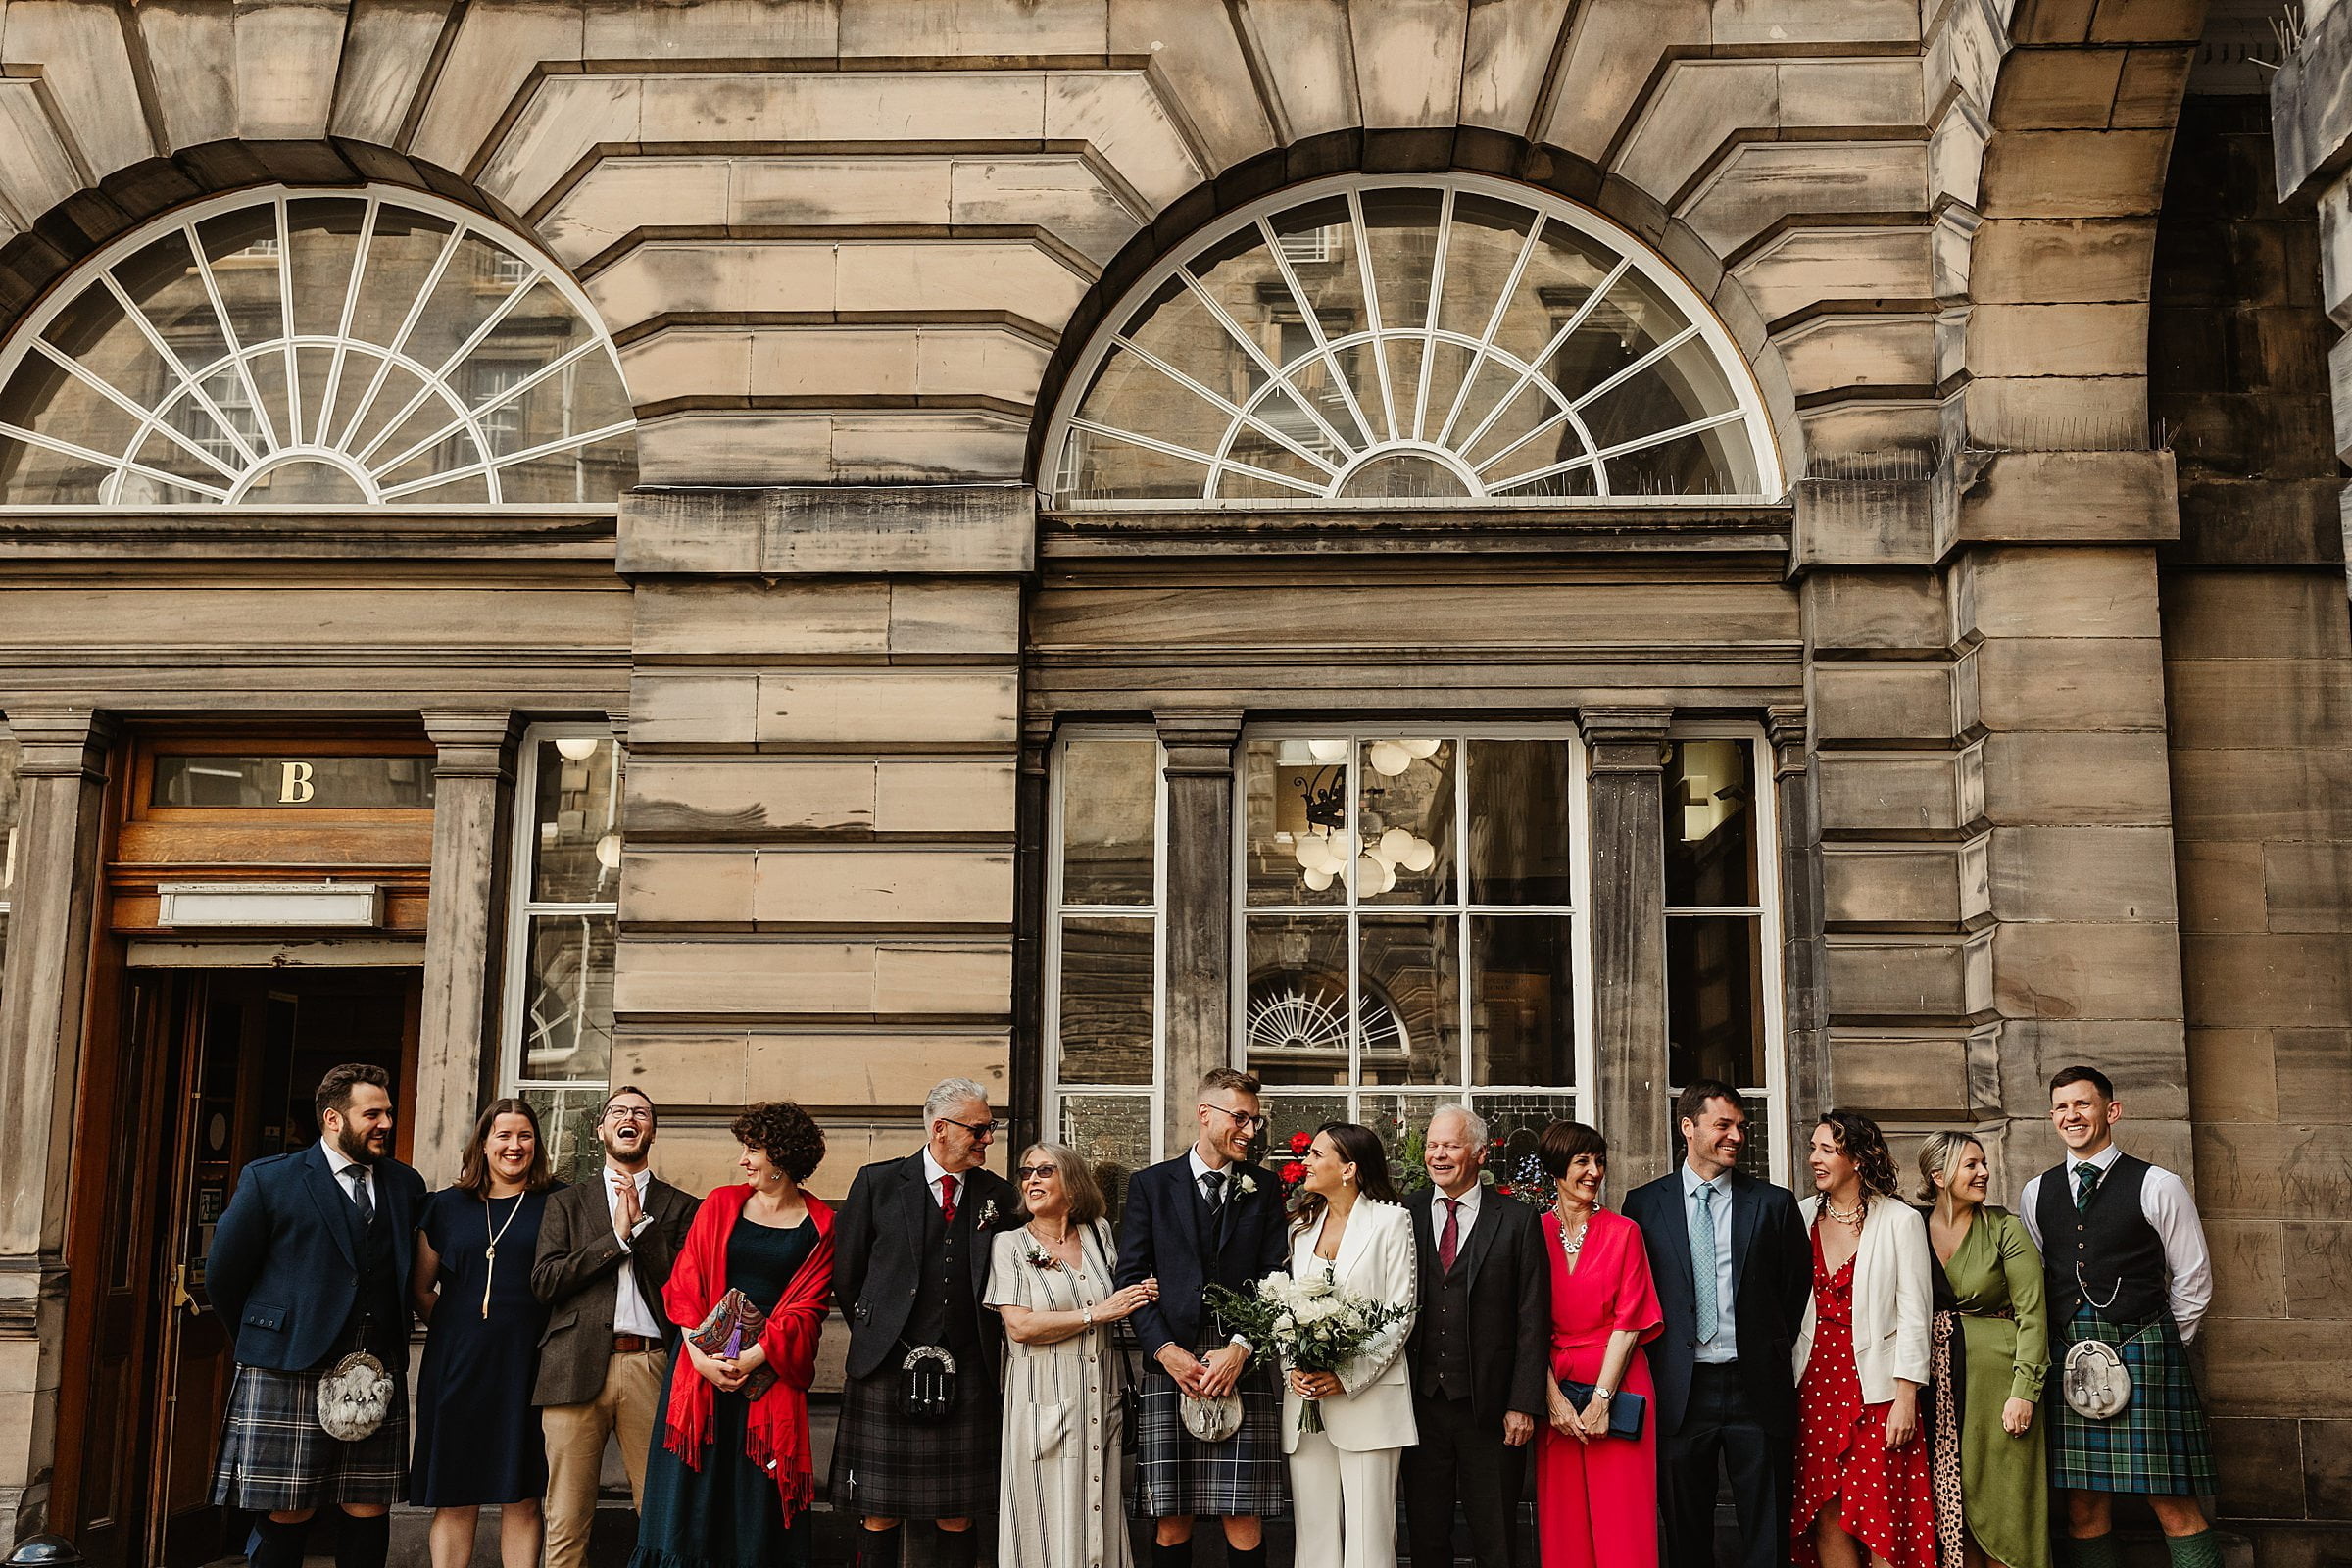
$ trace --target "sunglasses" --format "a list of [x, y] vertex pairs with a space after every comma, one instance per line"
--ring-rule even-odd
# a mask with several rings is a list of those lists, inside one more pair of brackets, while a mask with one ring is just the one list
[[1013, 1172], [1016, 1182], [1026, 1182], [1034, 1178], [1041, 1179], [1051, 1175], [1058, 1174], [1058, 1167], [1050, 1163], [1018, 1166]]
[[976, 1138], [988, 1138], [1004, 1131], [1008, 1124], [1002, 1120], [992, 1120], [980, 1123], [969, 1123], [942, 1117], [941, 1121], [962, 1128]]

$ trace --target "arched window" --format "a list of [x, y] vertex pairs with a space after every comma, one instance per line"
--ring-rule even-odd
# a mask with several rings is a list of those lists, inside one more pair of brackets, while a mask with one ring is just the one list
[[608, 502], [635, 481], [633, 417], [612, 346], [578, 288], [536, 251], [453, 204], [403, 189], [310, 195], [274, 188], [202, 202], [109, 248], [21, 322], [0, 361], [0, 504], [301, 506]]
[[1782, 488], [1767, 420], [1736, 345], [1693, 291], [1639, 240], [1594, 214], [1499, 180], [1452, 176], [1332, 179], [1279, 194], [1223, 220], [1145, 276], [1075, 368], [1073, 397], [1049, 437], [1057, 503], [1349, 502], [1654, 497], [1776, 498]]

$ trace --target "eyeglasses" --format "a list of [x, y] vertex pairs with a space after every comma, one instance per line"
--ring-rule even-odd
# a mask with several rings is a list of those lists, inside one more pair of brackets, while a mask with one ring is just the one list
[[650, 1124], [654, 1121], [655, 1113], [650, 1107], [632, 1107], [614, 1105], [606, 1107], [604, 1120], [619, 1122], [644, 1122]]
[[1199, 1108], [1213, 1110], [1230, 1117], [1238, 1128], [1246, 1132], [1260, 1129], [1267, 1125], [1268, 1118], [1261, 1114], [1245, 1113], [1202, 1102]]
[[970, 1123], [958, 1121], [953, 1118], [940, 1117], [940, 1121], [962, 1128], [976, 1138], [985, 1139], [993, 1136], [1004, 1130], [1008, 1124], [1002, 1120], [992, 1120], [980, 1123]]
[[1017, 1182], [1026, 1182], [1032, 1179], [1042, 1179], [1048, 1176], [1058, 1174], [1058, 1167], [1052, 1163], [1033, 1165], [1024, 1165], [1016, 1167], [1013, 1174]]

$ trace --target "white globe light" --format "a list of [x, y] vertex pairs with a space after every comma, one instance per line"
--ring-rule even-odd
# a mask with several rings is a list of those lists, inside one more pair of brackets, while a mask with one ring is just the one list
[[1392, 827], [1382, 834], [1373, 853], [1392, 866], [1404, 859], [1418, 839], [1408, 830], [1401, 827]]
[[1318, 761], [1329, 763], [1340, 762], [1347, 759], [1349, 743], [1343, 739], [1314, 738], [1307, 741], [1308, 753]]
[[1366, 854], [1355, 860], [1355, 880], [1358, 897], [1371, 897], [1385, 893], [1395, 886], [1395, 873], [1386, 863], [1372, 855]]
[[1294, 844], [1294, 856], [1297, 862], [1302, 869], [1313, 870], [1321, 865], [1326, 857], [1323, 841], [1314, 834], [1301, 834]]
[[557, 739], [554, 743], [561, 757], [570, 761], [583, 761], [592, 758], [602, 743], [600, 737], [588, 736], [567, 736]]
[[1401, 774], [1410, 766], [1411, 759], [1402, 746], [1394, 741], [1375, 741], [1367, 750], [1366, 759], [1370, 766], [1383, 776], [1392, 777]]
[[594, 852], [599, 864], [608, 870], [617, 869], [621, 864], [623, 843], [621, 835], [615, 832], [610, 832], [601, 836], [595, 843]]
[[1304, 884], [1311, 891], [1320, 892], [1329, 888], [1335, 879], [1335, 875], [1331, 870], [1320, 868], [1308, 868], [1303, 875]]
[[1437, 852], [1433, 844], [1415, 837], [1398, 858], [1400, 863], [1408, 870], [1418, 873], [1428, 871], [1434, 865]]
[[1417, 760], [1425, 760], [1434, 756], [1442, 744], [1440, 740], [1433, 738], [1403, 738], [1396, 742], [1409, 756]]

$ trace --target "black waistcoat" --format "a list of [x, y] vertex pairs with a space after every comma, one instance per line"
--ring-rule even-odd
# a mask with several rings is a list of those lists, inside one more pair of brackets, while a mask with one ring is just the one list
[[2042, 1237], [2047, 1291], [2054, 1323], [2068, 1322], [2086, 1298], [2100, 1316], [2112, 1322], [2144, 1321], [2157, 1315], [2167, 1304], [2166, 1257], [2162, 1237], [2144, 1216], [2140, 1191], [2151, 1166], [2126, 1153], [2115, 1160], [2079, 1212], [2074, 1200], [2073, 1160], [2044, 1173], [2037, 1191], [2035, 1219]]
[[1465, 1249], [1451, 1269], [1441, 1272], [1428, 1299], [1421, 1303], [1422, 1351], [1418, 1375], [1419, 1391], [1426, 1396], [1442, 1395], [1456, 1399], [1471, 1397], [1473, 1390], [1469, 1348], [1470, 1326], [1469, 1271]]
[[967, 1215], [968, 1190], [959, 1178], [958, 1214], [955, 1226], [945, 1224], [936, 1203], [927, 1204], [917, 1293], [903, 1335], [907, 1346], [942, 1345], [962, 1352], [976, 1349], [980, 1343], [977, 1305], [972, 1289], [972, 1250], [975, 1245], [975, 1225]]
[[368, 1348], [381, 1355], [385, 1347], [396, 1343], [406, 1332], [408, 1317], [402, 1299], [392, 1224], [379, 1210], [371, 1223], [361, 1224], [356, 1202], [348, 1214], [359, 1262], [358, 1292], [343, 1335], [344, 1348]]

